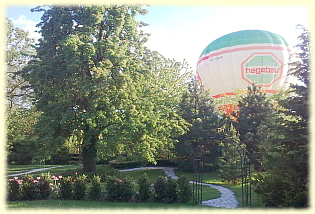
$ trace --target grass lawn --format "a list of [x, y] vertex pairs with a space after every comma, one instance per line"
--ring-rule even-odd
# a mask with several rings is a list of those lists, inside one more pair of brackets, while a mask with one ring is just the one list
[[150, 183], [151, 183], [155, 182], [158, 176], [165, 176], [165, 174], [163, 170], [151, 169], [141, 169], [143, 170], [129, 171], [130, 172], [126, 171], [120, 172], [122, 176], [127, 176], [131, 177], [134, 182], [137, 182], [141, 176], [142, 176], [146, 173], [148, 177]]
[[[203, 175], [202, 182], [212, 184], [218, 185], [226, 187], [230, 189], [234, 192], [235, 195], [237, 200], [240, 202], [239, 206], [242, 207], [242, 189], [241, 184], [228, 184], [223, 182], [220, 178], [218, 173], [204, 173]], [[263, 207], [261, 202], [257, 194], [253, 191], [252, 192], [252, 207], [257, 208], [259, 208]], [[189, 173], [183, 172], [180, 170], [176, 169], [175, 172], [178, 177], [185, 175], [191, 180], [193, 179], [193, 177], [192, 173]]]
[[[40, 168], [40, 165], [38, 164], [22, 165], [8, 164], [7, 167], [7, 175], [21, 173], [26, 172], [31, 170]], [[51, 167], [56, 166], [58, 165], [45, 165], [45, 167]]]
[[192, 203], [184, 204], [175, 203], [173, 204], [163, 203], [149, 202], [145, 203], [119, 202], [111, 202], [95, 201], [79, 200], [81, 201], [73, 200], [37, 200], [33, 201], [29, 201], [7, 202], [7, 208], [12, 209], [30, 208], [47, 209], [88, 209], [176, 209], [180, 208], [197, 209], [218, 209], [218, 208], [200, 205], [193, 205]]

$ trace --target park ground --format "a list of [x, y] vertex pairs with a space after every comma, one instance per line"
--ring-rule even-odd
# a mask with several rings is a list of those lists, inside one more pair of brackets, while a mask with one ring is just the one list
[[[178, 208], [201, 209], [219, 209], [214, 207], [199, 205], [195, 205], [191, 203], [185, 204], [171, 204], [151, 202], [142, 203], [122, 202], [114, 202], [96, 201], [82, 200], [78, 201], [74, 200], [63, 200], [54, 199], [50, 200], [19, 201], [10, 201], [6, 203], [8, 209], [25, 208], [42, 208], [46, 209], [56, 208], [60, 209], [64, 208], [87, 209], [123, 209], [121, 208], [130, 209], [164, 209], [173, 208], [178, 209]], [[60, 167], [60, 165], [45, 165], [45, 168], [51, 168], [39, 171], [33, 170], [43, 167], [38, 164], [22, 165], [9, 164], [7, 167], [7, 178], [9, 178], [13, 175], [29, 172], [33, 177], [38, 176], [42, 173], [49, 173], [57, 176], [72, 172], [82, 171], [82, 166], [76, 164], [68, 165]], [[217, 173], [204, 173], [202, 182], [226, 187], [233, 191], [239, 204], [238, 208], [242, 208], [242, 193], [241, 184], [230, 184], [222, 182]], [[120, 172], [125, 176], [130, 176], [135, 183], [145, 172], [147, 174], [150, 182], [154, 182], [158, 176], [166, 176], [163, 170], [155, 169], [143, 169], [138, 171]], [[218, 198], [220, 197], [220, 192], [213, 188], [207, 186], [203, 186], [203, 201]], [[255, 192], [252, 192], [252, 208], [261, 208], [262, 206]], [[194, 179], [192, 173], [184, 172], [178, 169], [175, 169], [176, 176], [181, 176], [186, 175], [190, 181]], [[105, 165], [101, 165], [97, 167], [105, 169], [110, 166]], [[102, 188], [105, 189], [105, 184], [102, 182]], [[18, 177], [22, 178], [23, 174]]]

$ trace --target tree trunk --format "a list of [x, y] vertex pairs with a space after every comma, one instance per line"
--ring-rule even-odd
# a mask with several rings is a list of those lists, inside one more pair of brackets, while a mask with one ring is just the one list
[[90, 142], [84, 143], [82, 153], [83, 164], [83, 168], [85, 172], [92, 172], [96, 171], [96, 158], [97, 154], [96, 145], [96, 137], [91, 137], [90, 140]]

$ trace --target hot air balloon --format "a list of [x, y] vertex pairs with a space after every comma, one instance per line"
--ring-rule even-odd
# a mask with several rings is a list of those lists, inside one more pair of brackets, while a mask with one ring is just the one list
[[[235, 95], [235, 91], [239, 89], [244, 89], [253, 84], [262, 88], [268, 94], [277, 93], [280, 87], [287, 87], [290, 83], [294, 82], [294, 77], [287, 75], [288, 71], [289, 56], [291, 51], [288, 44], [283, 37], [274, 33], [262, 30], [244, 30], [231, 33], [223, 36], [210, 43], [202, 52], [197, 63], [196, 74], [205, 89], [211, 89], [211, 95], [216, 98], [226, 96]], [[230, 112], [235, 108], [235, 104], [228, 104], [220, 107]]]

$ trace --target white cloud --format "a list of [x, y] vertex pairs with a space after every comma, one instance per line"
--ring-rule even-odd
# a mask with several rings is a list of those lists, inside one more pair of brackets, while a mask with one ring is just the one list
[[40, 29], [36, 27], [36, 24], [38, 23], [31, 21], [33, 20], [26, 19], [28, 18], [23, 15], [20, 15], [18, 19], [13, 19], [11, 18], [12, 21], [15, 26], [21, 29], [29, 32], [29, 37], [37, 40], [41, 37], [39, 33], [35, 32], [36, 31]]

